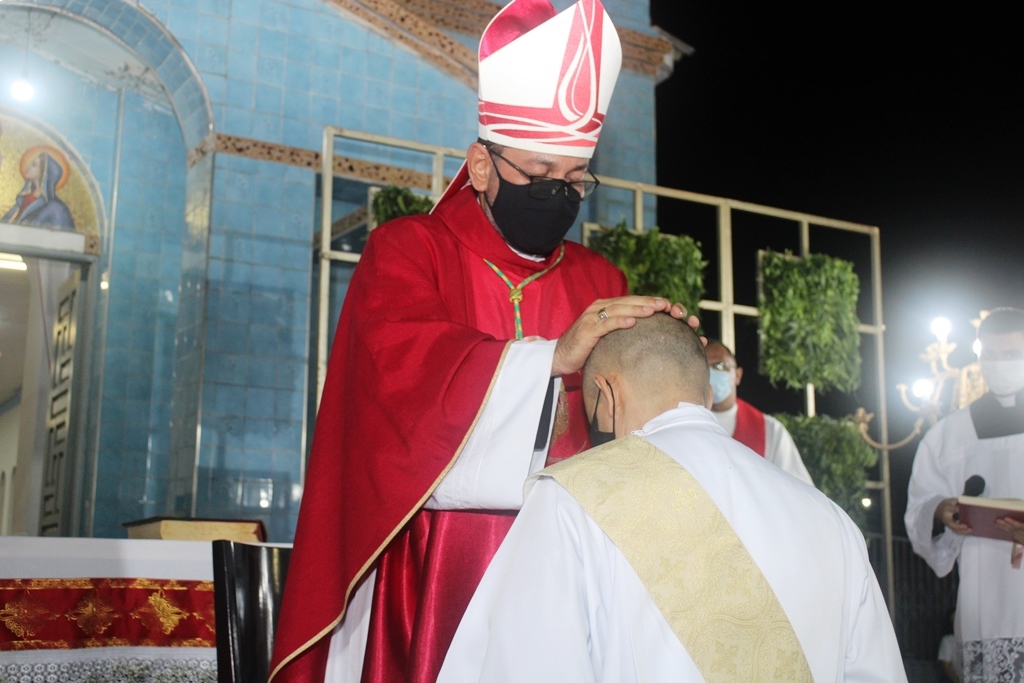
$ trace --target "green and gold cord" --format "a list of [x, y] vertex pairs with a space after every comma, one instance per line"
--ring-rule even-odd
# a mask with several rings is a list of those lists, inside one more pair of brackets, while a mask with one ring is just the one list
[[509, 288], [509, 300], [513, 303], [515, 322], [515, 333], [517, 341], [523, 339], [523, 333], [520, 303], [523, 298], [523, 290], [527, 285], [536, 280], [556, 267], [564, 257], [565, 247], [563, 242], [556, 260], [547, 268], [528, 277], [517, 285], [513, 285], [511, 281], [497, 266], [485, 259], [485, 263], [498, 275]]

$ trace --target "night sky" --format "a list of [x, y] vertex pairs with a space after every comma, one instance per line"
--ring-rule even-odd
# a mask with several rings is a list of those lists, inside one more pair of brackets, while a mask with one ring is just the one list
[[[1009, 14], [958, 5], [909, 7], [846, 4], [797, 9], [774, 3], [742, 3], [701, 0], [651, 0], [651, 22], [696, 48], [696, 53], [677, 62], [675, 73], [657, 89], [658, 184], [878, 226], [881, 230], [886, 362], [893, 441], [908, 431], [912, 416], [895, 402], [892, 386], [928, 374], [918, 355], [929, 341], [928, 323], [937, 315], [949, 316], [954, 326], [951, 338], [962, 347], [953, 360], [967, 363], [974, 330], [968, 321], [981, 309], [1004, 305], [1024, 306], [1024, 68], [1018, 24]], [[792, 409], [792, 400], [751, 381], [752, 398]], [[812, 248], [843, 256], [846, 243], [812, 237]], [[894, 456], [894, 471], [908, 468], [911, 452]], [[765, 247], [755, 229], [735, 237]]]

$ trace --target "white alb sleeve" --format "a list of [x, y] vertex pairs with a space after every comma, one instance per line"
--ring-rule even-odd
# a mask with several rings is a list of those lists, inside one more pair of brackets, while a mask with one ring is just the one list
[[[520, 340], [511, 344], [486, 404], [460, 455], [424, 507], [435, 510], [517, 510], [521, 508], [523, 484], [530, 474], [543, 468], [546, 459], [548, 444], [538, 451], [534, 448], [549, 383], [556, 340]], [[555, 378], [552, 396], [557, 399], [560, 381]], [[547, 426], [549, 440], [555, 412], [552, 407], [550, 420]]]
[[916, 553], [924, 559], [940, 578], [947, 575], [952, 569], [960, 553], [964, 536], [946, 529], [938, 536], [933, 538], [934, 513], [939, 504], [945, 499], [959, 496], [961, 492], [950, 482], [962, 480], [961, 471], [963, 466], [956, 468], [951, 477], [948, 464], [944, 467], [939, 462], [942, 455], [943, 438], [947, 425], [941, 422], [927, 432], [919, 446], [913, 462], [911, 478], [908, 489], [908, 501], [904, 520], [908, 536]]
[[768, 461], [804, 482], [813, 485], [812, 479], [801, 457], [792, 437], [782, 424], [777, 419], [765, 414], [766, 448], [765, 456]]

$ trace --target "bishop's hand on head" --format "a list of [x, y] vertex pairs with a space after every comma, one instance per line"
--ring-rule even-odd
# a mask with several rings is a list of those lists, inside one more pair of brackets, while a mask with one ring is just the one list
[[671, 304], [667, 299], [647, 296], [627, 296], [616, 298], [595, 300], [557, 341], [552, 364], [551, 377], [570, 375], [580, 370], [599, 339], [614, 330], [632, 327], [637, 317], [648, 317], [657, 312], [666, 312], [678, 319], [685, 319], [688, 325], [696, 331], [700, 322], [694, 315], [687, 316], [687, 309], [680, 303]]

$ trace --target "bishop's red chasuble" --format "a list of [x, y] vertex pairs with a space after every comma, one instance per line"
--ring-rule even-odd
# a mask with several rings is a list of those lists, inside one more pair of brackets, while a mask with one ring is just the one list
[[[512, 521], [514, 513], [486, 511], [429, 511], [420, 509], [457, 458], [489, 394], [516, 328], [509, 287], [484, 261], [489, 260], [515, 284], [553, 265], [559, 252], [538, 263], [515, 255], [486, 218], [469, 186], [442, 203], [431, 214], [397, 219], [373, 231], [355, 270], [338, 326], [316, 426], [272, 664], [272, 681], [322, 681], [331, 637], [359, 580], [375, 565], [377, 572], [363, 680], [373, 681], [433, 681], [471, 595]], [[566, 242], [562, 261], [525, 287], [520, 305], [524, 336], [559, 337], [595, 299], [626, 295], [625, 277], [604, 258], [575, 243]], [[589, 447], [579, 374], [563, 378], [565, 393], [560, 395], [548, 460], [569, 457]]]
[[733, 438], [742, 443], [764, 458], [766, 451], [766, 439], [765, 416], [761, 411], [741, 399], [737, 398], [736, 402], [737, 408], [737, 420]]

